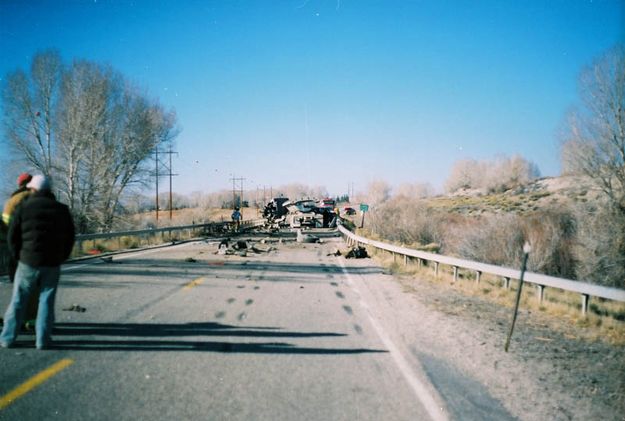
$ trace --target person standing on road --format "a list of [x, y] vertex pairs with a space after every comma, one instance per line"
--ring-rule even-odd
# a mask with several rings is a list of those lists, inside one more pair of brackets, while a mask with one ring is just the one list
[[239, 207], [235, 207], [234, 211], [232, 213], [231, 217], [233, 224], [233, 229], [238, 232], [240, 227], [240, 224], [242, 219], [242, 215], [239, 209]]
[[45, 349], [51, 346], [51, 333], [54, 320], [54, 304], [60, 273], [60, 266], [69, 256], [73, 248], [75, 231], [72, 217], [68, 207], [56, 200], [50, 189], [50, 181], [42, 175], [35, 175], [27, 186], [33, 193], [16, 209], [9, 226], [8, 235], [9, 251], [18, 262], [12, 297], [5, 314], [4, 325], [0, 338], [0, 346], [6, 348], [13, 346], [26, 308], [26, 304], [35, 287], [40, 287], [39, 304], [35, 328], [37, 349]]
[[[14, 191], [6, 202], [3, 209], [2, 216], [2, 234], [6, 239], [6, 236], [12, 215], [19, 204], [30, 194], [30, 190], [26, 187], [33, 177], [28, 173], [23, 173], [18, 176], [17, 181], [18, 189]], [[9, 257], [7, 263], [7, 269], [9, 276], [9, 280], [12, 284], [14, 280], [15, 272], [17, 268], [17, 261], [12, 258], [9, 253]]]

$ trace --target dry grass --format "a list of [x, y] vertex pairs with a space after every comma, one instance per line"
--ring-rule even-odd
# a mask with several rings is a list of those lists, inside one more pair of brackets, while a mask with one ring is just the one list
[[[550, 328], [566, 332], [573, 329], [576, 336], [589, 341], [599, 340], [616, 345], [625, 345], [625, 303], [592, 298], [586, 315], [581, 314], [581, 295], [552, 288], [546, 288], [543, 301], [539, 302], [536, 287], [531, 284], [524, 284], [522, 292], [520, 308], [543, 314], [549, 322]], [[503, 279], [483, 274], [478, 285], [472, 272], [459, 270], [458, 282], [453, 282], [453, 273], [450, 267], [439, 265], [439, 275], [435, 277], [433, 265], [419, 267], [414, 261], [405, 266], [403, 256], [394, 257], [389, 253], [368, 247], [368, 251], [379, 264], [396, 274], [406, 275], [450, 289], [467, 296], [477, 297], [502, 306], [512, 309], [515, 303], [518, 281], [510, 281], [510, 289], [503, 288]]]

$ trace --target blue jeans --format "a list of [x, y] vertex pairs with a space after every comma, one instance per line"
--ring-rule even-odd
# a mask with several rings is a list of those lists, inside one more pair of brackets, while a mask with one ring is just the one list
[[44, 348], [50, 345], [51, 339], [51, 333], [54, 321], [54, 305], [57, 287], [60, 275], [60, 267], [32, 267], [19, 261], [17, 269], [11, 301], [5, 314], [3, 331], [0, 335], [0, 342], [10, 347], [15, 341], [25, 313], [30, 295], [35, 291], [38, 285], [40, 288], [39, 305], [35, 327], [37, 348]]

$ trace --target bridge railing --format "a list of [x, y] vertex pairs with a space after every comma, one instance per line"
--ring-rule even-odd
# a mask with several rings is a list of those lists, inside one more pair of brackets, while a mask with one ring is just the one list
[[[504, 288], [510, 288], [511, 279], [518, 280], [520, 277], [520, 270], [477, 262], [410, 249], [373, 240], [355, 234], [342, 226], [338, 227], [350, 246], [366, 245], [404, 257], [404, 264], [408, 264], [409, 259], [416, 259], [419, 266], [423, 262], [433, 262], [434, 271], [437, 276], [440, 264], [450, 266], [453, 270], [454, 282], [458, 279], [459, 269], [466, 269], [476, 272], [476, 283], [480, 283], [481, 274], [491, 274], [502, 278]], [[530, 272], [525, 272], [524, 281], [536, 285], [538, 300], [543, 301], [545, 288], [550, 287], [581, 294], [581, 310], [583, 314], [587, 314], [590, 297], [598, 297], [616, 301], [625, 302], [625, 290], [603, 286]]]
[[[179, 226], [171, 226], [158, 228], [104, 233], [83, 234], [77, 235], [75, 240], [76, 244], [74, 250], [79, 253], [83, 250], [85, 242], [92, 241], [92, 248], [96, 248], [97, 240], [118, 240], [118, 249], [122, 248], [121, 241], [123, 237], [135, 237], [147, 239], [149, 244], [150, 238], [154, 238], [160, 235], [162, 241], [166, 232], [171, 239], [173, 235], [183, 237], [185, 233], [188, 238], [192, 238], [199, 233], [207, 235], [230, 234], [233, 232], [233, 222], [214, 222], [212, 223], [187, 225]], [[245, 231], [264, 224], [264, 220], [249, 220], [240, 222], [240, 230]]]
[[[181, 226], [173, 226], [150, 229], [124, 231], [105, 233], [81, 234], [76, 236], [73, 257], [83, 256], [84, 244], [91, 242], [92, 249], [96, 249], [98, 241], [118, 239], [117, 250], [123, 250], [122, 237], [136, 237], [146, 239], [148, 244], [150, 244], [150, 239], [154, 239], [154, 243], [163, 242], [165, 233], [167, 234], [170, 239], [175, 235], [181, 238], [186, 234], [186, 238], [192, 238], [199, 233], [210, 235], [232, 234], [233, 222], [215, 222], [211, 223], [187, 225]], [[8, 249], [5, 241], [0, 241], [0, 275], [5, 274], [9, 255]], [[264, 220], [247, 220], [240, 223], [240, 230], [245, 231], [264, 224]], [[160, 240], [155, 238], [159, 235], [161, 236]]]

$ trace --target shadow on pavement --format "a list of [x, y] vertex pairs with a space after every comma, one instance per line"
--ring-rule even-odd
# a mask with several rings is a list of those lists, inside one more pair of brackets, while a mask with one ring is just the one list
[[[204, 336], [267, 338], [303, 338], [326, 337], [345, 337], [347, 334], [328, 332], [292, 332], [270, 327], [241, 327], [210, 322], [206, 323], [157, 324], [91, 323], [56, 323], [53, 334], [54, 340], [52, 348], [58, 350], [107, 351], [198, 351], [232, 353], [318, 354], [325, 355], [372, 353], [385, 353], [385, 350], [358, 348], [336, 348], [304, 347], [282, 342], [256, 342], [240, 343], [221, 341], [175, 340], [159, 339], [163, 338], [188, 336], [195, 338]], [[98, 338], [76, 338], [76, 336], [98, 336]], [[101, 336], [111, 336], [111, 339], [102, 339]], [[152, 339], [136, 339], [148, 337]], [[73, 338], [63, 339], [69, 336]]]
[[340, 266], [321, 264], [284, 263], [265, 261], [253, 261], [249, 260], [243, 261], [199, 261], [192, 264], [184, 263], [180, 260], [168, 259], [127, 259], [120, 265], [104, 264], [85, 266], [63, 275], [63, 279], [69, 280], [64, 286], [71, 287], [72, 278], [81, 275], [91, 275], [96, 276], [101, 274], [150, 278], [154, 276], [165, 275], [169, 278], [173, 277], [186, 279], [193, 274], [209, 276], [213, 274], [226, 275], [230, 272], [243, 271], [248, 272], [252, 275], [256, 272], [273, 272], [266, 275], [266, 280], [290, 280], [300, 274], [318, 275], [322, 274], [331, 275], [345, 273], [355, 275], [380, 274], [385, 272], [378, 266], [346, 266], [344, 270]]

